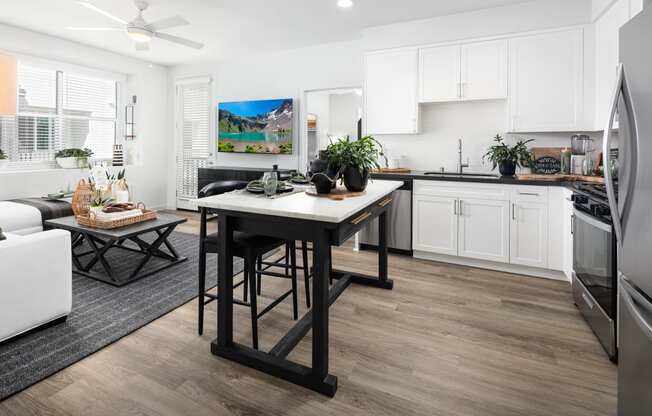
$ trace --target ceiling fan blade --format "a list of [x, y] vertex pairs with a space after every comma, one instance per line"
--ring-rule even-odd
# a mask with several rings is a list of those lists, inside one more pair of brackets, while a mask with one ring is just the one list
[[124, 27], [68, 27], [67, 29], [75, 31], [125, 31]]
[[77, 3], [87, 8], [105, 16], [115, 21], [124, 25], [126, 25], [127, 21], [115, 16], [108, 12], [102, 9], [87, 1], [77, 1]]
[[137, 42], [135, 45], [136, 50], [139, 51], [145, 51], [150, 49], [150, 47], [149, 42]]
[[165, 29], [181, 26], [189, 24], [183, 17], [177, 15], [177, 16], [159, 20], [148, 24], [145, 28], [151, 31], [159, 31]]
[[156, 37], [175, 43], [190, 47], [196, 49], [201, 49], [205, 46], [203, 44], [186, 39], [179, 37], [163, 33], [155, 32], [153, 35]]

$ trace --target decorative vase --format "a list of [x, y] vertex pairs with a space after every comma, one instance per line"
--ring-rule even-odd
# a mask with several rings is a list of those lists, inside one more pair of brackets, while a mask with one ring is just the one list
[[60, 167], [64, 169], [75, 169], [79, 168], [80, 165], [79, 158], [75, 157], [65, 157], [63, 158], [56, 158], [56, 161], [59, 166]]
[[516, 164], [512, 161], [504, 161], [506, 162], [501, 162], [499, 165], [499, 169], [501, 176], [509, 177], [513, 177], [515, 174], [516, 168]]
[[320, 172], [314, 174], [311, 179], [312, 182], [315, 186], [316, 190], [318, 194], [329, 194], [331, 191], [335, 182], [327, 174]]
[[327, 171], [329, 166], [328, 156], [328, 152], [321, 150], [319, 154], [318, 158], [310, 162], [310, 170], [312, 174], [321, 173]]
[[369, 175], [369, 171], [365, 170], [361, 173], [358, 168], [354, 167], [346, 167], [343, 172], [343, 178], [344, 184], [347, 190], [351, 192], [363, 192], [366, 188], [368, 184]]

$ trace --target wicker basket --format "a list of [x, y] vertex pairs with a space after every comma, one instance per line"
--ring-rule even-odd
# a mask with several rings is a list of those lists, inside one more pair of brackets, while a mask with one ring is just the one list
[[94, 194], [94, 186], [91, 182], [87, 182], [86, 180], [82, 179], [79, 183], [73, 195], [71, 204], [75, 216], [89, 216], [90, 207]]
[[142, 222], [157, 219], [157, 212], [153, 210], [144, 210], [142, 215], [123, 219], [107, 221], [100, 221], [90, 218], [90, 216], [76, 216], [76, 222], [80, 225], [93, 228], [104, 229], [112, 229], [124, 227], [136, 224]]

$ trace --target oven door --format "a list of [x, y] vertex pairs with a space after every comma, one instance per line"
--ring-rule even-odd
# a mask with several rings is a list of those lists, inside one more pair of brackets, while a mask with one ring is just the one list
[[576, 277], [609, 318], [615, 319], [617, 296], [617, 284], [616, 275], [617, 271], [616, 248], [616, 240], [612, 225], [599, 220], [592, 216], [576, 208], [574, 212], [573, 235], [573, 263], [574, 273]]

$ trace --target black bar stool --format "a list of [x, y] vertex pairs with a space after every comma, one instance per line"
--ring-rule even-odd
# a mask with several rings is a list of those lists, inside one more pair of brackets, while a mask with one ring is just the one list
[[[251, 307], [251, 315], [253, 348], [258, 350], [258, 320], [292, 294], [293, 301], [293, 319], [298, 319], [296, 258], [290, 249], [294, 243], [270, 237], [254, 235], [236, 231], [233, 236], [233, 244], [234, 256], [244, 259], [244, 277], [242, 281], [234, 284], [234, 289], [243, 285], [243, 300], [233, 299], [235, 304]], [[203, 335], [204, 307], [211, 302], [219, 299], [219, 295], [208, 292], [206, 288], [206, 257], [208, 253], [219, 253], [219, 242], [218, 233], [207, 234], [207, 223], [217, 217], [209, 218], [210, 210], [202, 207], [200, 211], [201, 215], [200, 224], [199, 278], [198, 293], [198, 334]], [[266, 275], [290, 279], [292, 283], [292, 288], [283, 294], [259, 313], [257, 309], [256, 280], [260, 280], [262, 275]], [[199, 199], [245, 188], [248, 182], [240, 181], [220, 181], [209, 184], [199, 192]], [[267, 253], [284, 245], [286, 246], [286, 254], [277, 260], [269, 262], [263, 262], [263, 256]], [[272, 267], [281, 268], [286, 273], [278, 273], [267, 270]], [[268, 266], [264, 269], [257, 267], [264, 263]]]
[[[301, 269], [303, 269], [306, 304], [307, 308], [311, 308], [310, 291], [310, 281], [312, 277], [312, 269], [308, 262], [308, 251], [312, 251], [312, 248], [308, 246], [306, 241], [301, 241], [302, 261]], [[262, 259], [258, 259], [257, 264], [257, 277], [258, 295], [262, 295], [262, 277], [263, 273], [271, 267], [276, 267], [275, 263], [262, 261]], [[296, 242], [288, 242], [286, 245], [285, 255], [276, 261], [285, 259], [287, 264], [296, 264], [296, 253], [297, 247]], [[288, 259], [294, 259], [288, 263]], [[286, 275], [289, 273], [286, 268]]]

